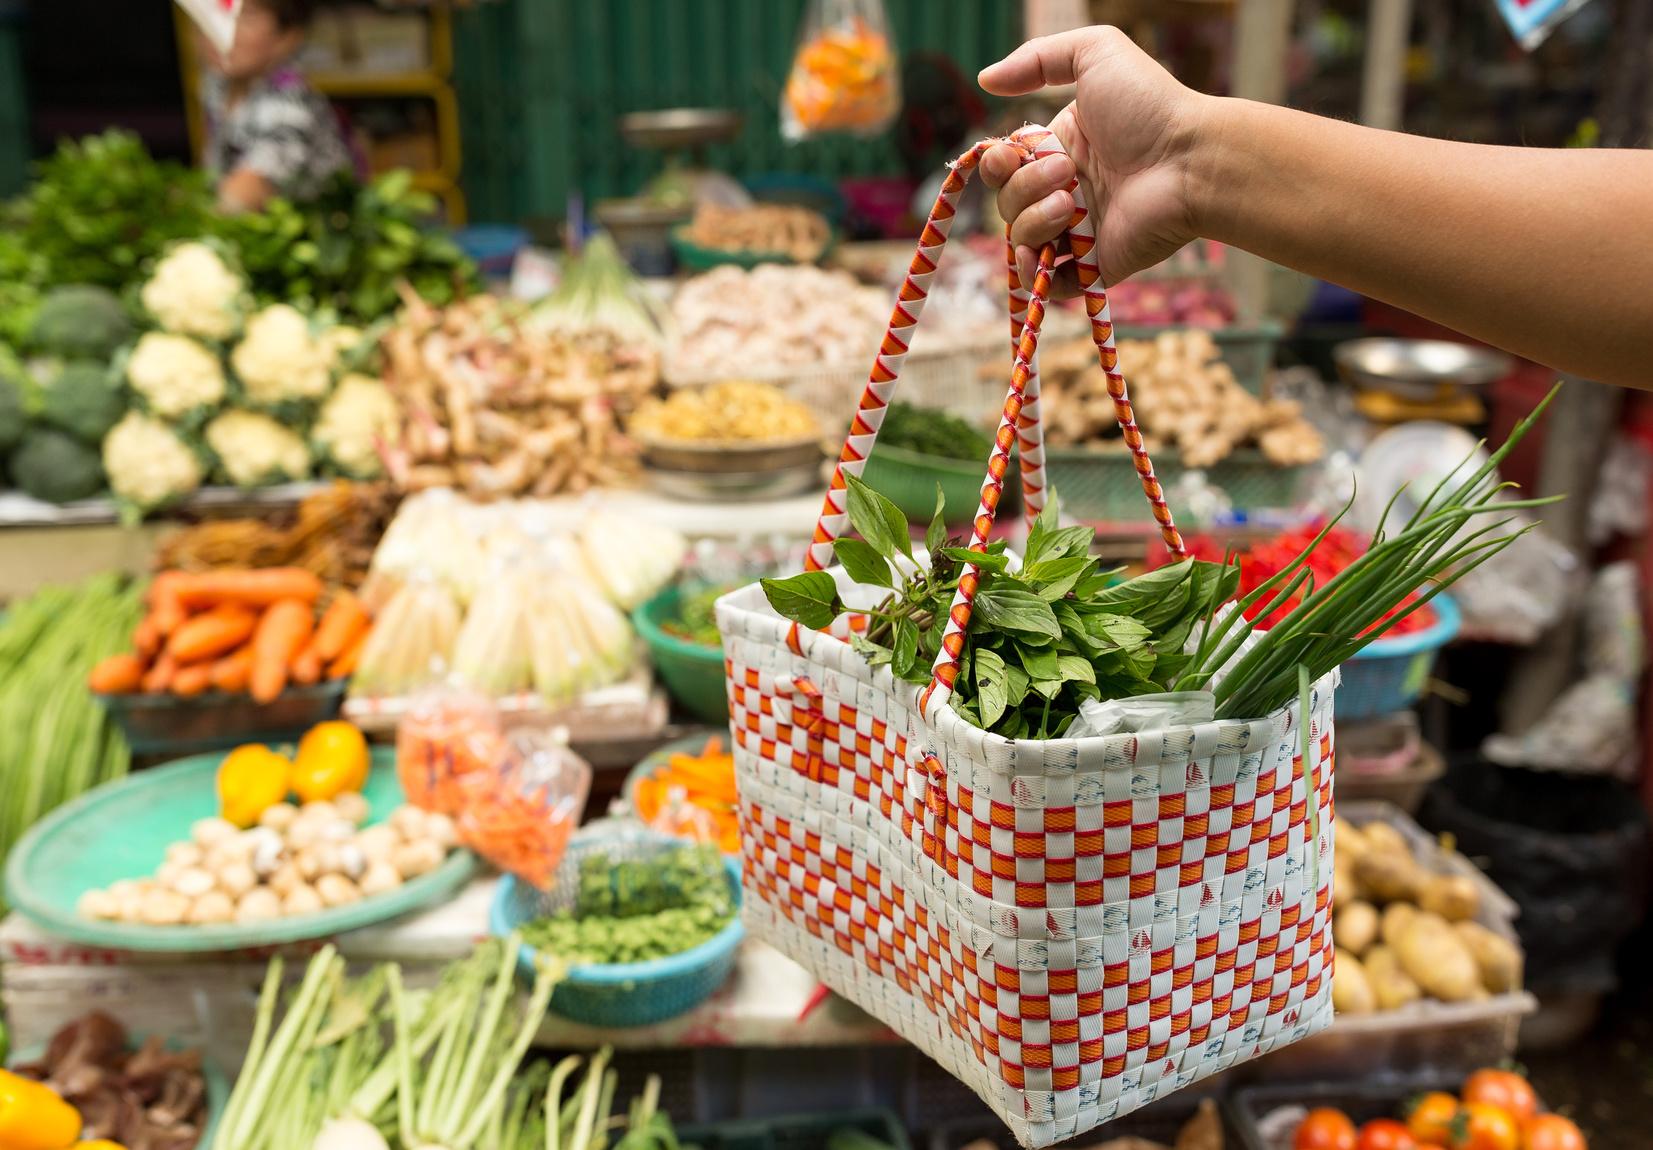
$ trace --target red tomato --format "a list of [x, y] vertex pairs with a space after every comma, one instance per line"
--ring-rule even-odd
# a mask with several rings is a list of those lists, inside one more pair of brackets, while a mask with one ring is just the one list
[[1512, 1071], [1488, 1068], [1475, 1071], [1464, 1083], [1460, 1096], [1465, 1103], [1480, 1102], [1500, 1108], [1515, 1118], [1518, 1124], [1534, 1116], [1538, 1109], [1537, 1098], [1531, 1086], [1523, 1076]]
[[1404, 1123], [1388, 1118], [1368, 1121], [1359, 1130], [1356, 1150], [1416, 1150], [1417, 1141]]
[[1522, 1150], [1588, 1150], [1587, 1142], [1579, 1128], [1570, 1120], [1558, 1114], [1542, 1114], [1530, 1118], [1522, 1128]]
[[1451, 1144], [1453, 1127], [1459, 1108], [1458, 1100], [1445, 1092], [1429, 1092], [1415, 1101], [1407, 1115], [1407, 1128], [1419, 1142], [1445, 1147]]
[[1357, 1150], [1357, 1140], [1356, 1129], [1352, 1121], [1340, 1111], [1328, 1108], [1321, 1108], [1310, 1111], [1298, 1128], [1294, 1138], [1293, 1150]]
[[1483, 1102], [1468, 1102], [1462, 1107], [1463, 1122], [1456, 1130], [1452, 1144], [1455, 1150], [1519, 1150], [1521, 1139], [1519, 1123], [1508, 1112]]

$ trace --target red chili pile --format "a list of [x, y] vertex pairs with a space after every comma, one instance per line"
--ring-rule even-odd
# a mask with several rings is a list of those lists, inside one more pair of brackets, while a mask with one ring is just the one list
[[[1323, 524], [1311, 523], [1254, 544], [1237, 556], [1242, 574], [1237, 595], [1242, 598], [1291, 564], [1320, 531]], [[1313, 587], [1322, 587], [1366, 551], [1366, 539], [1349, 529], [1333, 526], [1311, 553], [1307, 563], [1313, 574]], [[1423, 631], [1436, 623], [1434, 608], [1425, 606], [1395, 624], [1386, 633], [1397, 636]], [[1245, 613], [1262, 631], [1270, 628], [1294, 608], [1307, 592], [1301, 588], [1290, 600], [1277, 606], [1265, 619], [1257, 616], [1267, 597]], [[1191, 557], [1219, 563], [1225, 558], [1227, 547], [1203, 535], [1186, 541]], [[1384, 621], [1400, 613], [1418, 599], [1414, 593], [1384, 616]], [[1367, 631], [1383, 629], [1381, 620]]]

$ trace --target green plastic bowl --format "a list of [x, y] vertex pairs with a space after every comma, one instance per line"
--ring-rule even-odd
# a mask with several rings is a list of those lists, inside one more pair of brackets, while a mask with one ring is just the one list
[[[934, 513], [937, 483], [941, 488], [945, 499], [944, 520], [951, 527], [970, 523], [979, 507], [981, 490], [987, 474], [987, 459], [970, 463], [916, 452], [903, 448], [878, 444], [868, 458], [862, 477], [868, 485], [891, 500], [913, 522], [927, 525]], [[1007, 473], [999, 513], [1001, 519], [1015, 514], [1020, 505], [1020, 480], [1014, 462]]]
[[720, 725], [728, 723], [729, 714], [722, 646], [706, 646], [688, 641], [664, 631], [663, 624], [677, 617], [681, 590], [675, 585], [667, 588], [635, 609], [632, 615], [633, 625], [647, 644], [656, 670], [671, 696], [683, 706], [705, 721]]
[[833, 230], [819, 255], [813, 260], [801, 261], [787, 253], [744, 250], [706, 248], [687, 238], [687, 225], [681, 225], [671, 231], [670, 241], [673, 252], [680, 266], [691, 271], [708, 271], [720, 266], [733, 265], [748, 269], [767, 263], [790, 264], [805, 263], [819, 265], [832, 253], [837, 244], [837, 233]]

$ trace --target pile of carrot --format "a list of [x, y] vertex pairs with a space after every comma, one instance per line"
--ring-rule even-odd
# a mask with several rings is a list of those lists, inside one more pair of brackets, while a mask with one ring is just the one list
[[132, 651], [105, 658], [90, 671], [89, 687], [100, 694], [163, 693], [189, 698], [207, 692], [246, 693], [259, 702], [270, 702], [290, 684], [306, 685], [350, 675], [372, 626], [368, 610], [352, 592], [339, 591], [318, 614], [325, 587], [316, 575], [296, 567], [256, 569], [223, 569], [195, 572], [167, 570], [154, 577], [147, 592], [148, 612], [132, 633]]
[[677, 753], [670, 755], [664, 764], [638, 780], [633, 789], [633, 803], [637, 816], [646, 823], [654, 825], [677, 797], [709, 815], [710, 835], [698, 840], [714, 842], [726, 854], [739, 853], [738, 812], [732, 754], [723, 749], [719, 737], [711, 736], [698, 754]]

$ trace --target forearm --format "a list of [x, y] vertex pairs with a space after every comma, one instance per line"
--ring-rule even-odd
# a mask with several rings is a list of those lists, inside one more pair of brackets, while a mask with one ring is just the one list
[[1653, 388], [1653, 153], [1491, 147], [1399, 135], [1242, 100], [1206, 100], [1189, 163], [1187, 196], [1196, 232], [1428, 317], [1472, 337], [1562, 370], [1608, 383]]

